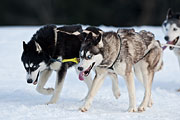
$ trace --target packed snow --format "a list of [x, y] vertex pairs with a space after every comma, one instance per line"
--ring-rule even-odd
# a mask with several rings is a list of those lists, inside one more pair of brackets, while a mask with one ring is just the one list
[[[22, 45], [23, 41], [28, 42], [31, 38], [34, 33], [40, 28], [40, 26], [32, 27], [21, 27], [0, 27], [0, 97], [0, 120], [69, 120], [180, 120], [180, 93], [176, 91], [180, 86], [180, 71], [177, 59], [173, 52], [168, 49], [164, 50], [164, 66], [162, 70], [156, 74], [153, 83], [152, 92], [154, 104], [152, 108], [148, 108], [145, 112], [128, 113], [127, 111], [129, 103], [128, 102], [128, 93], [125, 82], [120, 75], [119, 78], [119, 85], [121, 93], [120, 99], [116, 100], [112, 92], [111, 86], [111, 82], [110, 78], [106, 78], [104, 83], [102, 87], [98, 92], [94, 99], [93, 103], [91, 107], [87, 112], [83, 113], [79, 111], [79, 107], [83, 105], [83, 101], [81, 101], [85, 96], [87, 92], [87, 87], [82, 81], [78, 80], [78, 76], [75, 71], [74, 68], [70, 68], [66, 77], [65, 80], [64, 86], [57, 104], [49, 105], [44, 104], [50, 100], [51, 96], [46, 96], [40, 94], [35, 90], [36, 86], [26, 83], [26, 73], [20, 58], [23, 50]], [[164, 35], [162, 31], [161, 27], [143, 26], [139, 27], [133, 27], [136, 31], [145, 30], [155, 33], [156, 39], [161, 41], [161, 43], [166, 43], [163, 39]], [[140, 105], [144, 95], [144, 89], [139, 81], [135, 80], [136, 88], [136, 94], [137, 106]], [[54, 73], [47, 83], [46, 87], [54, 87], [55, 79], [55, 75]], [[105, 31], [116, 31], [119, 28], [103, 26], [99, 27]]]

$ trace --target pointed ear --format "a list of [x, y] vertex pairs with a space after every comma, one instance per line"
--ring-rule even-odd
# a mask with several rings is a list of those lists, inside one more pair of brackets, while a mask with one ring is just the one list
[[87, 35], [87, 33], [82, 33], [78, 35], [78, 37], [82, 43], [84, 41]]
[[133, 29], [129, 29], [130, 32], [134, 32], [136, 31], [132, 28]]
[[90, 40], [94, 37], [91, 36], [93, 36], [92, 33], [93, 32], [90, 32], [87, 37], [87, 39], [91, 39]]
[[96, 45], [100, 42], [101, 38], [101, 34], [99, 34], [99, 36], [93, 41], [94, 45]]
[[23, 41], [23, 50], [26, 51], [27, 49], [27, 43], [26, 45], [25, 41]]
[[42, 50], [42, 49], [40, 45], [38, 45], [40, 44], [35, 41], [36, 50], [39, 54]]
[[171, 8], [169, 8], [167, 14], [166, 19], [168, 19], [172, 18], [173, 12]]

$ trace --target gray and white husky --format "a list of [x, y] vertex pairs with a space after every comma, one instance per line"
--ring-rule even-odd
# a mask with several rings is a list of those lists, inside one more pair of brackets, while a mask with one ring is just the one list
[[[38, 30], [27, 44], [23, 41], [23, 51], [21, 59], [23, 63], [25, 69], [27, 73], [27, 83], [32, 83], [35, 85], [37, 84], [36, 90], [40, 93], [46, 95], [52, 95], [52, 96], [51, 100], [46, 104], [51, 104], [56, 103], [59, 97], [59, 95], [63, 86], [65, 76], [69, 67], [75, 66], [75, 68], [77, 68], [77, 60], [79, 57], [79, 53], [82, 41], [81, 41], [83, 37], [87, 35], [81, 34], [79, 34], [83, 31], [81, 26], [79, 25], [74, 25], [59, 27], [54, 26], [56, 25], [46, 25]], [[53, 70], [54, 71], [55, 71], [57, 75], [56, 83], [55, 85], [55, 89], [53, 88], [44, 88], [44, 87], [50, 76]], [[118, 80], [116, 79], [117, 75], [115, 74], [110, 74], [110, 76], [115, 79], [113, 79], [113, 91], [116, 98], [118, 98], [120, 95], [119, 89], [117, 85]], [[83, 81], [87, 84], [89, 90], [91, 87], [92, 81], [91, 76], [86, 76]], [[90, 27], [88, 28], [87, 28], [86, 32], [94, 30]], [[62, 62], [66, 60], [68, 62]], [[78, 74], [78, 70], [76, 69], [77, 72]]]
[[144, 31], [140, 31], [139, 33], [135, 32], [134, 29], [119, 29], [117, 33], [115, 32], [105, 32], [94, 38], [91, 33], [82, 44], [81, 49], [80, 57], [79, 70], [81, 70], [80, 75], [88, 76], [93, 67], [95, 70], [96, 74], [90, 91], [84, 104], [80, 109], [83, 112], [87, 111], [90, 107], [92, 103], [94, 97], [98, 90], [101, 86], [107, 73], [115, 73], [121, 75], [126, 81], [127, 86], [129, 95], [129, 106], [128, 111], [133, 112], [137, 111], [136, 105], [136, 101], [135, 88], [133, 74], [133, 69], [134, 67], [134, 72], [137, 78], [143, 83], [145, 90], [144, 98], [141, 104], [138, 108], [139, 111], [145, 111], [146, 107], [151, 107], [153, 103], [151, 96], [151, 89], [154, 76], [155, 72], [160, 70], [163, 66], [162, 55], [162, 49], [158, 41], [155, 40], [153, 34], [149, 32]]
[[[180, 37], [180, 13], [174, 13], [170, 8], [167, 13], [166, 20], [164, 21], [162, 25], [163, 29], [163, 33], [164, 31], [165, 35], [164, 39], [169, 43], [175, 45], [180, 46], [180, 39], [179, 41]], [[170, 47], [170, 50], [173, 50], [178, 59], [179, 63], [180, 66], [180, 49], [178, 48], [176, 48]]]

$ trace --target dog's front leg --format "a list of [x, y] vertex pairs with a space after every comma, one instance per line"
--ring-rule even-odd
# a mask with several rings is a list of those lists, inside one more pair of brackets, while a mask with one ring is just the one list
[[92, 103], [94, 97], [101, 86], [107, 73], [107, 71], [104, 71], [104, 74], [103, 72], [99, 73], [96, 71], [96, 75], [93, 81], [93, 83], [90, 91], [87, 97], [87, 100], [86, 98], [84, 105], [79, 109], [83, 112], [86, 112], [90, 107]]
[[133, 76], [133, 72], [132, 71], [128, 73], [126, 73], [126, 76], [125, 74], [124, 78], [126, 81], [127, 86], [129, 95], [129, 105], [128, 112], [136, 112], [137, 110], [136, 105], [136, 101], [135, 88]]
[[[88, 92], [84, 99], [81, 100], [84, 101], [87, 97], [92, 85], [92, 78], [90, 73], [87, 77], [85, 77], [83, 81], [85, 82], [88, 88]], [[75, 67], [75, 69], [78, 76], [80, 72], [79, 71], [77, 68], [79, 66]]]
[[92, 81], [91, 74], [90, 74], [86, 77], [85, 77], [84, 81], [86, 84], [88, 88], [88, 92], [84, 99], [81, 101], [85, 101], [83, 100], [87, 99], [87, 97], [89, 93], [92, 86]]
[[112, 80], [112, 90], [115, 97], [117, 100], [120, 96], [120, 91], [118, 81], [118, 77], [116, 73], [109, 72], [108, 74]]
[[59, 97], [59, 95], [62, 89], [65, 77], [65, 76], [67, 72], [67, 65], [65, 64], [63, 64], [60, 69], [61, 70], [57, 71], [56, 75], [57, 74], [55, 89], [53, 95], [51, 99], [47, 104], [53, 104], [57, 102]]
[[45, 85], [48, 79], [52, 72], [52, 70], [48, 69], [49, 70], [45, 70], [40, 73], [40, 78], [38, 82], [38, 84], [36, 88], [36, 90], [40, 93], [45, 95], [49, 95], [53, 93], [54, 91], [54, 89], [52, 88], [44, 88]]

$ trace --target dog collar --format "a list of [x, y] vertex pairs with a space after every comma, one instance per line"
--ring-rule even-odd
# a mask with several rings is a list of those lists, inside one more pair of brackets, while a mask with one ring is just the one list
[[63, 59], [55, 59], [51, 58], [51, 61], [55, 62], [57, 62], [55, 61], [64, 63], [67, 62], [73, 62], [77, 64], [79, 63], [79, 59], [77, 58], [65, 59], [61, 60]]

